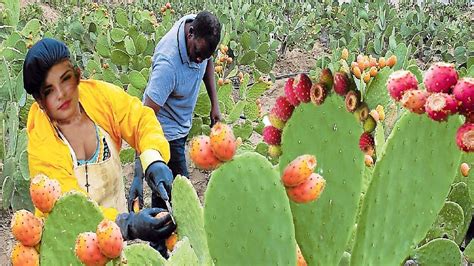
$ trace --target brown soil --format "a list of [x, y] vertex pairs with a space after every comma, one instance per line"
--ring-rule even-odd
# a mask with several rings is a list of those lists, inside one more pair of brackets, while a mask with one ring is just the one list
[[46, 4], [44, 4], [37, 0], [21, 0], [20, 3], [20, 7], [23, 8], [30, 4], [37, 3], [38, 3], [41, 8], [43, 12], [43, 18], [42, 20], [47, 23], [53, 23], [59, 20], [60, 14], [58, 11]]

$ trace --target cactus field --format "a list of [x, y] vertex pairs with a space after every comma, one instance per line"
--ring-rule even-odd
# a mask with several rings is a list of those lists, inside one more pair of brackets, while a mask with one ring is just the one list
[[[149, 0], [77, 1], [0, 0], [0, 243], [0, 265], [335, 265], [474, 265], [474, 170], [474, 74], [474, 2], [470, 0], [439, 1], [329, 0], [316, 1], [188, 0], [174, 2]], [[100, 206], [86, 194], [73, 191], [62, 193], [59, 181], [42, 174], [30, 177], [28, 162], [27, 117], [35, 98], [25, 92], [22, 68], [26, 53], [38, 41], [45, 37], [61, 40], [70, 50], [72, 63], [80, 68], [83, 79], [96, 79], [114, 84], [141, 101], [152, 71], [152, 58], [156, 45], [183, 15], [209, 10], [221, 23], [221, 38], [212, 58], [221, 121], [211, 126], [211, 104], [203, 81], [197, 97], [185, 150], [189, 176], [175, 176], [170, 197], [177, 229], [166, 241], [169, 256], [167, 260], [143, 240], [124, 241], [116, 223], [107, 219]], [[135, 150], [124, 141], [120, 154], [127, 197], [134, 174]], [[151, 207], [151, 189], [144, 184], [144, 206]], [[35, 217], [35, 208], [46, 215]]]

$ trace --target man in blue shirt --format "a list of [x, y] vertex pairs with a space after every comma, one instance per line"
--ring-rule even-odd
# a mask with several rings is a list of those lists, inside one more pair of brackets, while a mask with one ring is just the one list
[[[185, 16], [175, 23], [171, 30], [161, 39], [155, 49], [152, 61], [152, 70], [147, 87], [143, 96], [143, 103], [154, 110], [170, 146], [171, 157], [168, 165], [174, 176], [179, 175], [188, 176], [185, 154], [185, 146], [188, 134], [192, 124], [192, 118], [200, 87], [203, 80], [211, 102], [211, 126], [220, 119], [220, 113], [215, 85], [214, 66], [211, 56], [215, 51], [220, 40], [221, 25], [216, 16], [207, 11], [203, 11], [196, 15], [189, 15]], [[129, 200], [129, 211], [133, 210], [133, 200], [138, 197], [140, 206], [143, 207], [143, 185], [140, 161], [136, 159], [135, 176], [130, 189]], [[152, 198], [152, 206], [166, 208], [162, 198], [153, 193]], [[166, 248], [164, 243], [152, 243], [151, 245], [166, 257]]]

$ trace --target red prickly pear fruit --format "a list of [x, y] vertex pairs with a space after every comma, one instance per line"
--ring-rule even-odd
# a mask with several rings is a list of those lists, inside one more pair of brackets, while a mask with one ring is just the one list
[[283, 174], [281, 178], [284, 186], [289, 187], [293, 187], [298, 185], [305, 181], [312, 173], [317, 164], [316, 157], [312, 155], [301, 155], [296, 158], [287, 165], [284, 170]]
[[345, 96], [349, 89], [350, 83], [349, 79], [346, 73], [342, 72], [336, 72], [334, 75], [334, 90], [338, 95]]
[[263, 138], [266, 143], [270, 145], [280, 145], [281, 141], [281, 131], [276, 128], [272, 126], [266, 126], [263, 130]]
[[459, 80], [453, 89], [453, 96], [454, 94], [456, 100], [460, 102], [459, 109], [460, 113], [464, 114], [465, 116], [474, 114], [474, 78], [467, 78], [467, 77]]
[[425, 113], [425, 105], [426, 101], [430, 94], [426, 91], [422, 90], [407, 90], [403, 95], [401, 99], [401, 102], [403, 106], [409, 110], [414, 113], [421, 114]]
[[297, 246], [297, 261], [296, 265], [299, 266], [307, 266], [307, 263], [304, 257], [305, 256], [303, 256], [298, 244], [296, 244]]
[[120, 229], [116, 223], [107, 219], [104, 219], [98, 224], [96, 232], [98, 243], [99, 248], [102, 254], [109, 258], [114, 258], [119, 257], [123, 249], [124, 241]]
[[194, 164], [199, 168], [205, 170], [213, 170], [217, 168], [222, 162], [216, 157], [212, 151], [211, 145], [211, 141], [209, 137], [204, 135], [200, 135], [193, 138], [190, 143], [190, 147], [189, 151], [190, 157]]
[[273, 158], [277, 158], [282, 154], [281, 147], [280, 145], [269, 145], [268, 148], [268, 152], [269, 156]]
[[275, 104], [272, 110], [272, 114], [273, 113], [280, 119], [284, 121], [287, 121], [291, 116], [293, 112], [294, 108], [294, 106], [289, 102], [285, 96], [281, 96], [276, 99], [276, 100]]
[[305, 181], [295, 187], [291, 187], [287, 188], [287, 194], [289, 198], [293, 201], [297, 203], [307, 203], [315, 200], [319, 198], [325, 187], [326, 181], [323, 177], [316, 173], [312, 173]]
[[75, 253], [78, 259], [83, 263], [88, 266], [94, 266], [105, 265], [109, 259], [105, 255], [101, 253], [98, 242], [96, 233], [90, 232], [83, 232], [78, 235], [76, 239], [75, 248]]
[[212, 151], [217, 158], [222, 161], [228, 161], [232, 159], [235, 154], [237, 148], [235, 136], [234, 135], [232, 129], [229, 125], [221, 123], [222, 122], [217, 122], [212, 128], [210, 134], [210, 142]]
[[467, 122], [458, 128], [456, 135], [456, 142], [458, 146], [462, 151], [469, 152], [474, 152], [474, 123], [469, 123]]
[[417, 79], [414, 74], [409, 71], [399, 70], [392, 73], [389, 77], [387, 81], [387, 88], [391, 97], [398, 102], [402, 97], [404, 92], [408, 90], [413, 90], [417, 89], [418, 85]]
[[286, 123], [286, 121], [284, 121], [277, 116], [277, 115], [272, 112], [271, 112], [268, 117], [271, 124], [271, 125], [280, 130], [282, 130], [284, 127]]
[[42, 174], [39, 174], [32, 179], [30, 185], [30, 193], [32, 201], [36, 208], [40, 210], [41, 212], [46, 213], [50, 212], [54, 206], [54, 205], [61, 194], [61, 188], [59, 183], [57, 180], [51, 179], [46, 176]]
[[11, 256], [11, 261], [13, 266], [39, 266], [39, 255], [37, 251], [34, 247], [31, 247], [25, 246], [20, 243], [16, 243], [12, 251]]
[[355, 91], [351, 90], [346, 94], [345, 99], [346, 110], [352, 113], [358, 108], [361, 102], [360, 101], [361, 97], [360, 95], [360, 91]]
[[300, 102], [308, 103], [311, 100], [310, 95], [310, 91], [312, 84], [312, 83], [309, 77], [305, 74], [300, 74], [299, 76], [299, 80], [294, 88], [294, 89], [296, 96]]
[[374, 149], [375, 144], [373, 136], [369, 133], [365, 132], [361, 134], [359, 141], [359, 146], [361, 150], [362, 151], [367, 154], [368, 154], [369, 151]]
[[327, 95], [327, 93], [325, 89], [322, 84], [316, 83], [314, 84], [313, 84], [311, 88], [310, 93], [311, 102], [316, 105], [321, 105], [324, 101]]
[[43, 225], [43, 221], [32, 213], [26, 210], [20, 210], [15, 212], [12, 218], [11, 223], [11, 228], [13, 236], [25, 246], [33, 247], [38, 244], [41, 240]]
[[458, 78], [458, 74], [455, 69], [454, 64], [447, 63], [443, 62], [439, 62], [431, 65], [429, 69], [425, 72], [424, 81], [425, 87], [428, 92], [443, 93], [450, 93], [452, 88], [457, 82]]
[[294, 88], [294, 78], [289, 78], [285, 84], [284, 91], [288, 101], [294, 106], [296, 107], [297, 106], [301, 103], [300, 102], [296, 95]]
[[330, 69], [326, 68], [322, 70], [320, 75], [319, 82], [327, 91], [330, 91], [332, 89], [333, 85], [334, 82], [332, 73], [331, 73]]
[[457, 113], [457, 102], [452, 95], [444, 93], [432, 93], [427, 99], [425, 105], [425, 109], [428, 116], [432, 119], [436, 121], [446, 121], [449, 115]]

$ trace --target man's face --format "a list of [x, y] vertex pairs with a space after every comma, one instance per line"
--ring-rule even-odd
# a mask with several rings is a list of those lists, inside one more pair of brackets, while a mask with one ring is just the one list
[[204, 61], [206, 59], [211, 57], [212, 53], [212, 51], [210, 51], [209, 46], [205, 39], [201, 38], [195, 38], [192, 34], [188, 40], [188, 54], [191, 62], [200, 63]]

